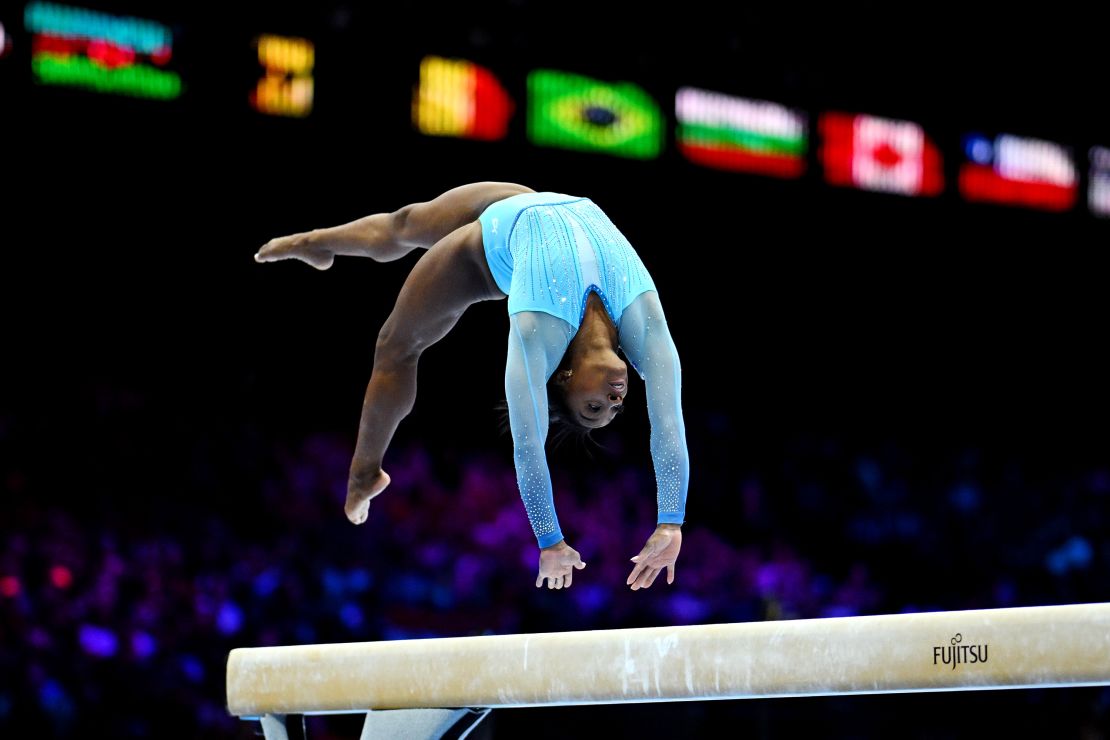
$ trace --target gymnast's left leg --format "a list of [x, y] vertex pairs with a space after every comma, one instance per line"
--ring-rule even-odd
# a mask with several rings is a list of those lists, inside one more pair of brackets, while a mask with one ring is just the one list
[[375, 213], [348, 223], [272, 239], [259, 250], [255, 257], [259, 263], [295, 258], [321, 270], [329, 269], [336, 255], [368, 257], [380, 262], [394, 261], [403, 257], [415, 249], [428, 249], [459, 227], [475, 221], [490, 203], [524, 192], [534, 192], [528, 187], [514, 183], [488, 181], [466, 184], [450, 189], [429, 201], [409, 204], [391, 212]]

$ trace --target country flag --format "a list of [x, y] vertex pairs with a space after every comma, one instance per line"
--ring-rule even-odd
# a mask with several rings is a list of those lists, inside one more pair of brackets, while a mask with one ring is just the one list
[[939, 151], [919, 124], [910, 121], [896, 120], [861, 114], [830, 112], [822, 115], [818, 127], [823, 141], [819, 153], [824, 168], [826, 181], [831, 184], [912, 196], [934, 196], [943, 190], [943, 172]]
[[48, 3], [34, 2], [24, 9], [24, 24], [31, 37], [31, 68], [35, 79], [39, 84], [84, 87], [98, 92], [124, 94], [139, 97], [170, 99], [178, 97], [183, 89], [181, 78], [174, 72], [164, 69], [172, 59], [173, 33], [167, 26], [153, 21]]
[[307, 39], [266, 34], [255, 39], [259, 63], [263, 70], [263, 74], [249, 94], [248, 101], [254, 109], [263, 114], [296, 117], [305, 117], [312, 112], [314, 93], [313, 71], [315, 55], [313, 43]]
[[505, 138], [515, 105], [496, 77], [487, 69], [466, 60], [428, 56], [423, 59], [420, 66], [420, 79], [414, 94], [412, 113], [415, 127], [424, 134], [484, 140], [497, 140]]
[[1072, 207], [1077, 199], [1078, 177], [1071, 153], [1067, 147], [1050, 141], [1004, 134], [992, 138], [979, 134], [969, 134], [964, 137], [964, 152], [967, 159], [961, 166], [959, 174], [959, 190], [966, 200], [1023, 206], [1052, 211], [1061, 211]]
[[803, 113], [772, 102], [742, 98], [690, 87], [683, 87], [676, 92], [675, 105], [677, 124], [676, 139], [679, 150], [691, 162], [708, 167], [788, 178], [798, 178], [805, 171], [805, 154], [808, 142], [806, 117]]
[[535, 70], [528, 76], [528, 134], [531, 141], [539, 145], [598, 152], [638, 159], [652, 159], [659, 156], [663, 143], [663, 116], [656, 102], [639, 86], [628, 82], [611, 83], [554, 70]]
[[1110, 217], [1110, 147], [1094, 146], [1089, 149], [1090, 168], [1089, 179], [1088, 206], [1093, 215], [1103, 217]]

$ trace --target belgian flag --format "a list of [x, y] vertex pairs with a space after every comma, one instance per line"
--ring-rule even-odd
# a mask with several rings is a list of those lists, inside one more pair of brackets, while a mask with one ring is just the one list
[[513, 102], [497, 78], [487, 69], [466, 60], [428, 56], [420, 64], [420, 83], [414, 92], [412, 112], [414, 124], [418, 130], [427, 135], [449, 136], [490, 141], [504, 139], [507, 132], [509, 120], [514, 110]]
[[633, 83], [609, 83], [554, 70], [535, 70], [528, 76], [528, 137], [536, 145], [600, 152], [636, 159], [653, 159], [659, 157], [663, 141], [663, 119], [660, 108], [643, 89]]

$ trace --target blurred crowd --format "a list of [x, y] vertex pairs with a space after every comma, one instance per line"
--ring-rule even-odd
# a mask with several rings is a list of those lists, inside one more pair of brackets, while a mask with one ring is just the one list
[[[345, 519], [342, 507], [353, 439], [328, 431], [261, 452], [258, 432], [227, 431], [222, 456], [195, 449], [176, 482], [115, 496], [99, 470], [95, 491], [54, 496], [50, 471], [18, 454], [3, 455], [4, 508], [0, 536], [0, 728], [36, 727], [40, 737], [63, 737], [93, 728], [109, 737], [187, 736], [243, 737], [243, 726], [224, 707], [224, 665], [233, 647], [727, 622], [1101, 601], [1110, 564], [1110, 468], [1027, 470], [1020, 461], [965, 448], [924, 459], [906, 446], [854, 444], [819, 436], [794, 437], [775, 459], [738, 463], [734, 434], [726, 418], [702, 418], [691, 438], [694, 469], [674, 585], [661, 576], [649, 590], [631, 592], [624, 582], [655, 521], [654, 477], [642, 464], [552, 466], [558, 516], [568, 540], [588, 565], [563, 592], [534, 588], [538, 551], [518, 493], [510, 449], [446, 454], [413, 442], [390, 451], [387, 466], [393, 485], [372, 502], [368, 523], [356, 528]], [[1075, 722], [1110, 713], [1110, 694], [1103, 693], [1097, 706], [1084, 708]], [[221, 468], [237, 458], [256, 460], [247, 471]], [[247, 481], [257, 473], [254, 485], [235, 490], [213, 481]], [[0, 433], [11, 435], [13, 420], [6, 418]]]

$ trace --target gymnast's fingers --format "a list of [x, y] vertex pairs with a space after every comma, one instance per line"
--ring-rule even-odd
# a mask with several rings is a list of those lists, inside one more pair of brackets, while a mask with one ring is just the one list
[[641, 574], [648, 566], [646, 562], [641, 559], [633, 569], [626, 582], [627, 585], [631, 585]]
[[649, 568], [645, 568], [645, 570], [641, 573], [632, 586], [632, 590], [637, 590], [645, 587], [648, 580], [655, 569]]

